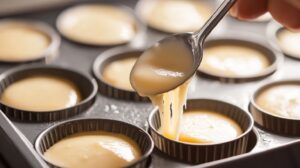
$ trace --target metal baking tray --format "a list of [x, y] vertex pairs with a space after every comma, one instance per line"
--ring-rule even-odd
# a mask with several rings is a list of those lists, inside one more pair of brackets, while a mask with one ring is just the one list
[[[179, 167], [195, 166], [204, 167], [253, 167], [258, 166], [265, 167], [267, 166], [280, 167], [284, 165], [277, 162], [286, 163], [284, 167], [296, 167], [300, 165], [299, 161], [295, 161], [295, 157], [300, 153], [300, 144], [295, 137], [286, 137], [270, 133], [256, 127], [259, 135], [258, 143], [253, 150], [249, 153], [229, 158], [200, 165], [190, 165], [179, 162], [163, 154], [156, 149], [152, 155], [152, 162], [151, 167], [170, 167], [174, 168]], [[12, 167], [42, 167], [44, 163], [35, 153], [32, 145], [35, 141], [37, 137], [43, 130], [61, 121], [42, 123], [19, 122], [12, 120], [11, 123], [1, 114], [0, 127], [0, 167], [5, 167], [8, 165]], [[210, 98], [222, 100], [235, 104], [248, 111], [248, 107], [250, 100], [250, 96], [257, 87], [265, 83], [278, 79], [299, 78], [300, 72], [299, 61], [285, 57], [285, 62], [280, 67], [275, 74], [262, 80], [253, 82], [239, 83], [223, 83], [217, 80], [213, 80], [195, 76], [189, 91], [188, 98]], [[148, 116], [153, 107], [150, 103], [142, 102], [135, 102], [115, 99], [104, 96], [98, 93], [96, 103], [87, 111], [69, 119], [80, 118], [95, 117], [122, 120], [138, 126], [144, 129], [148, 129], [147, 120]], [[76, 69], [88, 75], [92, 76], [92, 65], [96, 57], [102, 52], [112, 47], [93, 47], [74, 43], [62, 38], [59, 57], [52, 63], [67, 67], [76, 67]], [[258, 39], [261, 43], [268, 44], [266, 33], [267, 22], [258, 23], [254, 22], [244, 22], [233, 19], [232, 17], [226, 16], [211, 36], [225, 35], [229, 32], [233, 33], [238, 39], [240, 31], [249, 34], [255, 34], [262, 37]], [[63, 7], [19, 15], [8, 16], [4, 18], [15, 18], [36, 19], [47, 23], [54, 27], [58, 14], [68, 6]], [[146, 46], [152, 44], [156, 41], [168, 35], [167, 34], [148, 28], [145, 36], [141, 40], [146, 42]], [[134, 9], [137, 0], [126, 0], [121, 1], [115, 0], [106, 0], [110, 3], [120, 3]], [[0, 73], [16, 65], [6, 64], [0, 64]], [[105, 2], [105, 0], [98, 0], [98, 3]], [[87, 3], [87, 0], [81, 2]]]

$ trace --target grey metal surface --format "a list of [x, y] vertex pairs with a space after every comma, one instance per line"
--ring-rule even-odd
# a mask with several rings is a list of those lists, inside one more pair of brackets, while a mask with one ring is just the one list
[[[21, 132], [16, 128], [14, 124], [11, 123], [4, 113], [0, 112], [0, 137], [1, 135], [0, 142], [0, 167], [5, 165], [1, 164], [1, 160], [5, 160], [10, 166], [15, 167], [45, 167], [47, 166], [45, 162], [38, 156], [31, 144]], [[18, 158], [18, 162], [15, 161], [15, 158]]]
[[[227, 84], [214, 80], [210, 80], [196, 76], [194, 78], [189, 91], [188, 98], [202, 98], [200, 97], [219, 99], [227, 101], [246, 109], [248, 108], [249, 99], [252, 92], [260, 85], [264, 83], [279, 79], [295, 78], [299, 78], [300, 70], [300, 62], [289, 58], [285, 57], [285, 61], [275, 74], [263, 80], [248, 83], [236, 84]], [[98, 94], [96, 103], [86, 112], [71, 118], [97, 117], [115, 119], [126, 121], [146, 129], [147, 125], [146, 121], [149, 114], [153, 107], [150, 103], [138, 103], [114, 99]], [[98, 55], [110, 47], [92, 47], [76, 44], [66, 40], [63, 37], [59, 57], [53, 63], [69, 67], [73, 67], [84, 73], [91, 75], [91, 69], [93, 61]], [[226, 17], [213, 33], [213, 35], [224, 34], [228, 34], [228, 32], [239, 35], [237, 32], [245, 32], [250, 37], [251, 33], [260, 36], [260, 41], [267, 44], [267, 41], [265, 33], [266, 23], [242, 22], [236, 20], [230, 17]], [[268, 133], [260, 129], [259, 132], [260, 136], [260, 140], [253, 152], [264, 150], [295, 140], [295, 138], [285, 137]], [[12, 121], [28, 139], [32, 144], [41, 131], [60, 121], [48, 123], [32, 123], [18, 122]], [[62, 9], [54, 9], [56, 10], [44, 11], [14, 17], [35, 19], [46, 22], [54, 27], [57, 16]], [[155, 150], [153, 156], [152, 167], [171, 167], [173, 168], [190, 166], [171, 159]], [[145, 41], [146, 45], [150, 45], [167, 35], [149, 28], [145, 37], [141, 42]], [[108, 1], [122, 3], [133, 8], [137, 0], [125, 0], [121, 1], [113, 0]], [[6, 69], [12, 67], [11, 65], [0, 65], [0, 71], [2, 72]]]

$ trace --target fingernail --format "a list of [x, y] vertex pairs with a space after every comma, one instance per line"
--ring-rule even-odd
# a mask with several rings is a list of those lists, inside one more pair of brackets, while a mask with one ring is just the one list
[[232, 7], [229, 13], [230, 13], [231, 16], [236, 17], [237, 17], [238, 13], [238, 11], [236, 5]]

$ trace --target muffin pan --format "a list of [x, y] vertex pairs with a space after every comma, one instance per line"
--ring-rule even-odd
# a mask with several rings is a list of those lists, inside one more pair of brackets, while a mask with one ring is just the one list
[[[273, 80], [273, 77], [284, 79], [291, 77], [299, 78], [300, 69], [297, 61], [287, 58], [283, 64], [279, 64], [276, 71], [269, 77], [264, 78], [245, 83], [223, 83], [218, 80], [214, 80], [201, 76], [196, 76], [192, 82], [188, 96], [188, 98], [198, 99], [202, 98], [219, 99], [223, 101], [227, 101], [247, 111], [250, 100], [250, 96], [255, 90], [259, 84], [264, 84]], [[11, 123], [20, 130], [13, 133], [23, 137], [20, 141], [28, 144], [27, 146], [17, 141], [17, 136], [0, 131], [0, 136], [5, 138], [1, 138], [0, 151], [1, 158], [3, 155], [5, 159], [12, 167], [20, 167], [18, 163], [24, 163], [23, 165], [32, 165], [28, 167], [36, 167], [40, 159], [31, 156], [37, 156], [35, 151], [32, 147], [39, 135], [50, 127], [60, 124], [56, 121], [39, 122], [33, 121], [20, 121], [19, 119], [11, 118]], [[148, 129], [147, 119], [153, 108], [150, 103], [127, 101], [106, 96], [100, 92], [96, 94], [96, 98], [95, 102], [88, 110], [66, 118], [80, 120], [89, 118], [121, 120], [125, 122], [130, 123], [146, 130]], [[249, 134], [249, 141], [247, 149], [248, 153], [215, 161], [209, 162], [222, 168], [222, 165], [240, 163], [241, 167], [247, 167], [259, 164], [258, 162], [247, 162], [247, 159], [257, 156], [265, 155], [265, 153], [272, 153], [277, 146], [291, 144], [299, 138], [292, 137], [281, 134], [276, 134], [262, 127], [255, 127], [255, 131]], [[80, 71], [86, 75], [92, 75], [92, 66], [96, 57], [108, 48], [98, 47], [76, 44], [62, 38], [61, 53], [53, 63], [55, 66], [67, 66]], [[221, 27], [226, 35], [231, 30], [247, 31], [247, 40], [252, 39], [251, 32], [260, 36], [264, 36], [265, 29], [264, 25], [260, 24], [249, 25], [232, 19], [224, 18], [225, 24]], [[184, 167], [191, 166], [191, 164], [177, 160], [161, 152], [157, 148], [151, 153], [152, 158], [151, 167]], [[64, 9], [52, 9], [24, 15], [22, 17], [30, 19], [37, 19], [50, 24], [54, 28], [57, 17]], [[146, 42], [145, 46], [151, 45], [158, 39], [163, 38], [162, 34], [149, 29], [145, 37], [140, 39]], [[119, 2], [133, 9], [136, 4], [137, 0], [130, 0]], [[1, 146], [7, 146], [6, 140], [15, 146], [16, 152], [1, 149], [8, 149]], [[8, 68], [14, 68], [14, 65], [0, 66], [1, 73], [5, 74]], [[267, 38], [259, 38], [254, 41], [265, 45], [268, 43]], [[0, 124], [2, 128], [7, 129], [7, 120], [1, 120]], [[235, 38], [246, 40], [241, 36], [236, 33]], [[16, 156], [20, 156], [19, 162], [13, 160]], [[6, 115], [0, 115], [1, 119]], [[285, 149], [282, 146], [277, 149]], [[17, 151], [21, 155], [15, 155]], [[32, 150], [25, 150], [26, 147]], [[13, 128], [8, 130], [13, 132]], [[23, 140], [28, 138], [28, 141]]]
[[[13, 46], [9, 46], [12, 41], [18, 39], [13, 39], [11, 38], [16, 38], [17, 35], [18, 37], [22, 36], [21, 28], [22, 30], [23, 28], [27, 31], [36, 31], [35, 34], [34, 40], [30, 40], [29, 37], [23, 37], [29, 42], [33, 41], [41, 43], [43, 42], [41, 36], [37, 36], [37, 34], [45, 36], [45, 38], [50, 41], [49, 42], [43, 51], [36, 51], [36, 53], [30, 53], [30, 51], [27, 51], [27, 55], [22, 56], [22, 54], [20, 53], [14, 53], [10, 51], [4, 51], [6, 55], [7, 54], [14, 55], [18, 55], [13, 59], [4, 58], [6, 59], [0, 59], [0, 62], [4, 63], [8, 63], [41, 62], [47, 62], [45, 63], [52, 61], [58, 54], [61, 40], [59, 35], [58, 35], [54, 29], [47, 24], [39, 21], [26, 19], [16, 19], [10, 18], [12, 19], [1, 19], [0, 22], [0, 27], [6, 28], [5, 27], [7, 26], [15, 28], [12, 32], [3, 33], [3, 38], [7, 38], [7, 41], [6, 46], [3, 41], [1, 44], [9, 48]], [[13, 50], [22, 50], [23, 46], [19, 46], [22, 48], [10, 48]], [[16, 43], [18, 45], [25, 45], [25, 41], [24, 40], [24, 44], [20, 44]], [[37, 55], [36, 56], [37, 53], [42, 53]], [[41, 48], [44, 46], [40, 46]], [[20, 58], [22, 57], [26, 57], [24, 58]]]
[[[130, 100], [135, 101], [148, 101], [148, 99], [144, 97], [139, 96], [133, 89], [128, 89], [127, 87], [114, 84], [107, 80], [103, 74], [108, 65], [114, 62], [114, 61], [118, 61], [124, 59], [133, 58], [137, 58], [142, 54], [143, 50], [144, 49], [136, 49], [129, 47], [118, 47], [106, 51], [102, 53], [98, 56], [94, 62], [93, 67], [93, 73], [97, 80], [98, 80], [99, 86], [99, 92], [104, 95], [118, 99]], [[130, 79], [128, 74], [118, 74], [122, 76], [126, 76], [128, 75], [128, 79], [125, 79], [126, 80], [128, 80], [128, 82], [120, 81], [121, 82], [124, 84], [128, 85], [128, 83]], [[110, 79], [113, 80], [125, 80], [122, 78], [122, 77], [118, 79]], [[124, 71], [127, 73], [126, 68]], [[119, 67], [121, 71], [121, 69], [123, 67]], [[122, 65], [117, 65], [120, 66]]]
[[65, 119], [85, 111], [95, 102], [97, 90], [97, 85], [94, 79], [92, 79], [78, 72], [61, 67], [57, 66], [43, 65], [31, 65], [21, 66], [7, 71], [0, 75], [0, 84], [1, 88], [0, 93], [2, 95], [6, 88], [15, 82], [19, 81], [23, 79], [27, 79], [33, 76], [38, 75], [49, 75], [56, 76], [62, 78], [67, 79], [72, 82], [78, 87], [82, 100], [76, 104], [72, 106], [62, 109], [46, 111], [32, 111], [21, 109], [19, 109], [2, 102], [0, 102], [0, 107], [3, 112], [9, 117], [15, 119], [23, 121], [39, 122], [46, 121], [51, 121]]

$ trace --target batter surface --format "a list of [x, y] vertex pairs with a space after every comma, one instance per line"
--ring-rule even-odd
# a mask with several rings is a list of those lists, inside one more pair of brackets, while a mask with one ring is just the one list
[[54, 110], [58, 110], [70, 107], [75, 105], [81, 101], [81, 96], [79, 91], [76, 85], [70, 81], [59, 77], [54, 76], [50, 76], [44, 75], [46, 76], [34, 76], [23, 79], [15, 82], [6, 88], [1, 96], [1, 102], [7, 105], [18, 109], [31, 111], [36, 112], [45, 112]]
[[200, 68], [201, 71], [205, 72], [219, 76], [232, 77], [247, 77], [259, 74], [263, 71], [269, 66], [270, 66], [270, 62], [264, 54], [264, 53], [260, 51], [253, 48], [231, 44], [223, 44], [221, 45], [217, 45], [205, 48], [204, 51], [204, 56]]
[[267, 89], [261, 92], [257, 97], [255, 101], [259, 107], [269, 113], [288, 118], [300, 119], [300, 85], [285, 84], [283, 85], [277, 85]]
[[143, 3], [141, 7], [141, 11], [142, 17], [149, 25], [157, 29], [168, 32], [174, 33], [193, 32], [201, 28], [208, 18], [210, 16], [211, 12], [206, 5], [196, 0], [152, 0], [148, 0]]
[[42, 55], [49, 46], [51, 41], [48, 35], [40, 31], [29, 25], [21, 23], [5, 23], [0, 25], [0, 61], [24, 61], [41, 57]]
[[184, 112], [181, 125], [181, 130], [179, 140], [184, 142], [197, 143], [206, 143], [204, 144], [225, 142], [234, 139], [243, 133], [241, 127], [232, 119], [222, 114], [216, 112], [204, 110], [196, 110], [192, 111]]
[[87, 44], [96, 45], [114, 45], [128, 42], [135, 36], [136, 32], [136, 23], [134, 18], [129, 14], [125, 11], [118, 7], [111, 6], [107, 5], [84, 5], [71, 8], [66, 11], [59, 17], [57, 26], [61, 33], [70, 39], [79, 42]]
[[117, 168], [124, 167], [137, 160], [141, 157], [141, 152], [137, 144], [130, 138], [120, 134], [98, 131], [96, 132], [88, 132], [75, 134], [65, 138], [55, 144], [47, 150], [44, 154], [45, 159], [51, 163], [57, 165], [61, 167], [76, 168], [94, 168], [98, 167], [109, 168]]
[[283, 29], [279, 31], [277, 35], [277, 40], [280, 47], [283, 51], [285, 53], [289, 55], [294, 56], [300, 58], [300, 46], [299, 48], [300, 40], [300, 33], [298, 32], [292, 32], [286, 29]]
[[106, 82], [118, 88], [127, 90], [132, 91], [133, 91], [133, 89], [130, 83], [130, 73], [137, 59], [138, 58], [131, 57], [129, 58], [125, 58], [116, 60], [110, 63], [104, 68], [103, 73], [103, 77]]

